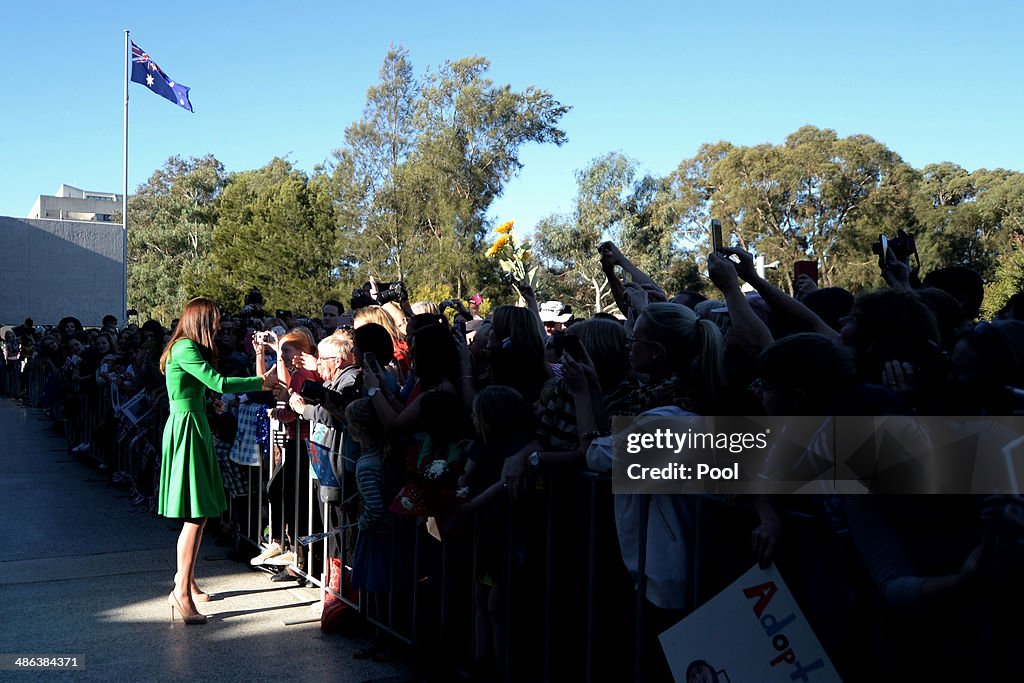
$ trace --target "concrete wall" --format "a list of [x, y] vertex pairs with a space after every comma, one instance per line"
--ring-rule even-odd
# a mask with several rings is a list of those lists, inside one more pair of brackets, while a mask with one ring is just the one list
[[120, 224], [0, 217], [0, 324], [19, 324], [28, 316], [37, 324], [56, 324], [63, 316], [74, 315], [86, 326], [100, 326], [103, 315], [114, 314], [123, 325], [122, 296], [122, 230]]

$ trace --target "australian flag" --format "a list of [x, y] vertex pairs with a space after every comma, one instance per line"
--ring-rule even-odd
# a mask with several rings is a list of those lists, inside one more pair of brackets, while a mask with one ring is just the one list
[[193, 110], [188, 96], [189, 88], [170, 79], [164, 71], [138, 46], [133, 42], [131, 43], [132, 63], [131, 80], [147, 87], [157, 94], [192, 112]]

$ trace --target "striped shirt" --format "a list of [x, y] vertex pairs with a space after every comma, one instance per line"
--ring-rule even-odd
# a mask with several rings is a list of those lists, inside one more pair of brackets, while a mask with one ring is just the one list
[[379, 530], [386, 525], [388, 513], [387, 506], [383, 492], [383, 466], [380, 452], [375, 449], [365, 449], [356, 464], [356, 482], [358, 492], [363, 502], [362, 510], [358, 522], [359, 531]]

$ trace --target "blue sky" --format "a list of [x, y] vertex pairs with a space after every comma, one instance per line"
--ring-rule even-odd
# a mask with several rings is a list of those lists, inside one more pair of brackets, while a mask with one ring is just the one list
[[562, 121], [569, 140], [562, 148], [531, 146], [522, 151], [523, 170], [490, 210], [494, 222], [513, 219], [526, 230], [548, 213], [571, 211], [575, 187], [573, 173], [597, 156], [616, 149], [636, 159], [644, 171], [665, 175], [703, 143], [725, 139], [737, 144], [778, 143], [804, 123], [835, 129], [842, 135], [865, 132], [888, 145], [915, 167], [948, 159], [969, 168], [1024, 168], [1024, 48], [1024, 2], [861, 2], [841, 5], [822, 2], [533, 2], [363, 3], [197, 2], [183, 0], [173, 3], [18, 3], [5, 7], [0, 56], [0, 80], [5, 94], [0, 112], [0, 215], [25, 216], [38, 194], [52, 194], [63, 181], [90, 190], [121, 191], [122, 151], [123, 29], [174, 78], [191, 87], [193, 115], [131, 83], [130, 186], [133, 190], [171, 155], [198, 156], [213, 152], [231, 172], [255, 168], [280, 155], [309, 171], [341, 144], [345, 127], [356, 120], [390, 43], [407, 46], [416, 71], [475, 53], [492, 61], [491, 78], [519, 89], [536, 84], [573, 109]]

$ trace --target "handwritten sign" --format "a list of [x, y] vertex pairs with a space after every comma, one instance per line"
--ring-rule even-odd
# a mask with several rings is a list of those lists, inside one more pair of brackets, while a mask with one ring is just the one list
[[679, 683], [697, 680], [708, 683], [842, 683], [840, 678], [781, 576], [775, 568], [761, 569], [755, 566], [727, 588], [680, 622], [660, 635], [660, 640], [675, 679]]

